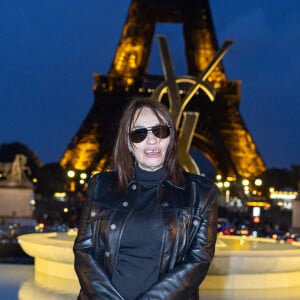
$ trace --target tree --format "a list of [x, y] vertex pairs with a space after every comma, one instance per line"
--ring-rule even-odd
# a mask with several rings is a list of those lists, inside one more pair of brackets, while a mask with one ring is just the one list
[[63, 192], [65, 188], [66, 184], [66, 178], [65, 173], [61, 166], [57, 163], [48, 163], [50, 164], [46, 164], [38, 170], [37, 175], [37, 182], [36, 186], [35, 191], [36, 194], [40, 194], [47, 197], [51, 196], [56, 192]]

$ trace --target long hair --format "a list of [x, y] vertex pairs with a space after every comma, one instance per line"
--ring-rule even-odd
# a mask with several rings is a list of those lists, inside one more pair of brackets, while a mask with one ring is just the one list
[[126, 190], [129, 182], [133, 177], [135, 161], [135, 159], [129, 148], [132, 143], [129, 138], [129, 133], [135, 120], [134, 120], [138, 113], [145, 107], [149, 108], [156, 116], [161, 124], [167, 123], [170, 128], [170, 141], [167, 150], [163, 166], [165, 171], [164, 179], [171, 180], [174, 185], [178, 186], [183, 184], [183, 180], [182, 169], [180, 165], [178, 157], [177, 138], [176, 130], [171, 116], [166, 106], [163, 104], [153, 99], [147, 98], [132, 98], [128, 106], [123, 113], [119, 126], [116, 142], [114, 149], [114, 168], [117, 174], [117, 184], [116, 188], [119, 190]]

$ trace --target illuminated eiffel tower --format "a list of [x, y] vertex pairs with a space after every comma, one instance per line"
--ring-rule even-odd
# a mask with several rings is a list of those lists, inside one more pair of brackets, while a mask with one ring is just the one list
[[[212, 60], [219, 49], [208, 0], [132, 0], [118, 46], [108, 75], [95, 75], [94, 82], [94, 103], [90, 111], [66, 150], [60, 162], [63, 168], [79, 170], [87, 172], [100, 171], [109, 168], [112, 163], [112, 151], [119, 121], [122, 111], [131, 96], [136, 95], [149, 97], [155, 88], [164, 80], [162, 76], [151, 76], [147, 74], [147, 69], [155, 27], [157, 22], [182, 23], [188, 71], [188, 75], [197, 77], [201, 74]], [[216, 89], [215, 101], [211, 103], [205, 94], [199, 92], [186, 107], [190, 111], [200, 112], [200, 116], [192, 142], [192, 148], [202, 153], [222, 177], [237, 177], [253, 179], [260, 175], [265, 169], [265, 165], [249, 132], [239, 112], [240, 96], [240, 81], [229, 81], [220, 61], [206, 80]]]

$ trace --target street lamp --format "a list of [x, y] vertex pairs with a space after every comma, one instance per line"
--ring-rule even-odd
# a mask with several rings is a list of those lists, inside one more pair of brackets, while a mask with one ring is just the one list
[[255, 184], [257, 186], [262, 186], [262, 182], [263, 183], [261, 179], [259, 178], [255, 179], [254, 185]]
[[68, 178], [71, 179], [69, 185], [69, 190], [70, 192], [74, 192], [76, 189], [76, 184], [74, 180], [76, 174], [74, 170], [68, 170], [67, 173]]
[[74, 170], [68, 170], [67, 175], [69, 178], [74, 178], [76, 174]]

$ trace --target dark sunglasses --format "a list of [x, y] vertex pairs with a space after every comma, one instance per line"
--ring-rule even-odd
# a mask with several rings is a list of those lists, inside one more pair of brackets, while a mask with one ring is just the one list
[[167, 138], [170, 134], [170, 127], [167, 125], [155, 125], [157, 126], [139, 128], [135, 129], [129, 133], [130, 138], [133, 143], [138, 143], [142, 142], [147, 136], [149, 130], [150, 131], [158, 138], [163, 138], [161, 139]]

